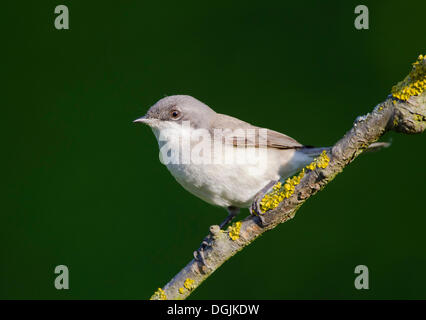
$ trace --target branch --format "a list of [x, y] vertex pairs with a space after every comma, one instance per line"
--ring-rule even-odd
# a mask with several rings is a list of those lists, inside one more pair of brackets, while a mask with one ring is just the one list
[[377, 140], [388, 131], [394, 131], [407, 134], [414, 134], [423, 132], [426, 127], [426, 56], [420, 55], [415, 63], [409, 75], [402, 81], [392, 88], [392, 94], [388, 96], [386, 100], [375, 107], [373, 111], [356, 119], [351, 130], [344, 135], [333, 147], [329, 154], [324, 153], [297, 175], [284, 181], [279, 182], [265, 194], [260, 202], [260, 214], [249, 216], [243, 220], [232, 224], [227, 230], [222, 230], [216, 225], [210, 226], [210, 233], [206, 239], [208, 245], [204, 252], [204, 259], [193, 259], [166, 285], [155, 292], [151, 299], [184, 299], [227, 260], [252, 242], [263, 233], [292, 218], [305, 201], [322, 189], [339, 173], [371, 144]]

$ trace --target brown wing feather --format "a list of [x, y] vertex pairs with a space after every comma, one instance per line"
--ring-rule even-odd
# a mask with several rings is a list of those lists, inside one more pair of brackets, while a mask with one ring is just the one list
[[[217, 114], [215, 118], [211, 124], [212, 130], [217, 129], [221, 129], [224, 141], [237, 147], [245, 147], [252, 146], [259, 147], [259, 143], [265, 145], [264, 140], [259, 140], [266, 137], [266, 146], [270, 148], [285, 149], [290, 149], [303, 148], [304, 146], [292, 138], [284, 134], [268, 129], [258, 127], [233, 117], [221, 114]], [[241, 129], [240, 132], [229, 128], [237, 128]], [[211, 132], [212, 136], [215, 132]]]

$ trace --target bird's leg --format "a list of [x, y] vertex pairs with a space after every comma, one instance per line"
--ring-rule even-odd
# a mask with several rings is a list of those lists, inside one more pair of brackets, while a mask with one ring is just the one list
[[263, 188], [257, 193], [251, 206], [250, 209], [251, 214], [257, 216], [260, 220], [263, 226], [264, 225], [265, 225], [264, 219], [262, 215], [263, 213], [260, 207], [260, 203], [262, 199], [263, 199], [265, 195], [278, 181], [279, 180], [275, 181], [271, 181]]
[[[204, 238], [198, 250], [194, 251], [194, 258], [199, 261], [201, 262], [208, 267], [208, 266], [205, 261], [204, 255], [204, 251], [209, 245], [210, 247], [210, 241], [212, 237], [210, 233], [206, 238]], [[232, 206], [227, 207], [228, 215], [225, 219], [225, 220], [221, 222], [219, 226], [220, 228], [221, 229], [234, 219], [238, 214], [241, 210], [239, 208]]]
[[227, 208], [228, 214], [228, 216], [221, 222], [219, 226], [220, 228], [221, 229], [234, 219], [238, 214], [240, 211], [240, 209], [236, 207], [232, 206], [230, 206]]

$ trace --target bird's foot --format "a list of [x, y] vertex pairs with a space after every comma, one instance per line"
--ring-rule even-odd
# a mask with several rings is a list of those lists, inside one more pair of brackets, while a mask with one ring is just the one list
[[195, 260], [198, 261], [208, 268], [210, 268], [205, 259], [205, 257], [204, 253], [206, 250], [206, 249], [210, 247], [211, 235], [209, 234], [208, 236], [204, 238], [199, 248], [193, 253], [194, 257]]
[[219, 228], [222, 229], [236, 217], [240, 211], [240, 209], [236, 207], [232, 206], [229, 206], [227, 209], [228, 213], [227, 218], [226, 216], [225, 220], [220, 223]]
[[252, 215], [257, 216], [257, 217], [261, 223], [262, 226], [268, 225], [267, 224], [263, 215], [264, 213], [262, 210], [260, 205], [262, 200], [265, 196], [268, 191], [278, 182], [276, 181], [270, 181], [267, 185], [258, 192], [255, 197], [253, 202], [249, 208]]
[[215, 234], [219, 232], [229, 223], [237, 216], [240, 210], [239, 208], [232, 206], [227, 207], [228, 214], [224, 221], [218, 226], [215, 225], [210, 227], [210, 232], [208, 236], [204, 238], [198, 250], [194, 251], [193, 255], [195, 260], [198, 261], [208, 268], [210, 268], [206, 262], [205, 255], [205, 251], [210, 247], [213, 240], [214, 240]]

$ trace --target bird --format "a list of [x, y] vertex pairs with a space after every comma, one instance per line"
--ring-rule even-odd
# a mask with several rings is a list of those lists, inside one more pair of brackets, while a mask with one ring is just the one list
[[[251, 208], [254, 200], [259, 193], [264, 192], [281, 178], [289, 177], [305, 167], [324, 151], [330, 151], [332, 147], [314, 147], [302, 144], [285, 134], [269, 129], [256, 126], [234, 117], [216, 112], [206, 104], [189, 95], [173, 95], [162, 98], [149, 108], [145, 115], [133, 121], [148, 125], [152, 130], [158, 142], [160, 153], [160, 160], [167, 168], [179, 184], [190, 193], [210, 204], [226, 208], [228, 212], [227, 217], [219, 224], [220, 228], [224, 227], [239, 213], [241, 208]], [[386, 145], [378, 143], [370, 145], [373, 150]]]

